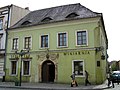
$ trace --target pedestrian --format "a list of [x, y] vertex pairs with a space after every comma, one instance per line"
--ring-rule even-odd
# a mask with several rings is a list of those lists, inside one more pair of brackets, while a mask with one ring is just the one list
[[115, 87], [114, 82], [113, 76], [110, 72], [110, 78], [112, 85], [113, 89]]
[[70, 77], [72, 78], [71, 87], [75, 86], [79, 86], [78, 85], [75, 79], [75, 72], [73, 72], [73, 73]]
[[89, 74], [85, 69], [85, 86], [87, 86], [87, 84], [91, 85], [91, 84], [88, 79], [89, 75]]
[[110, 72], [107, 72], [107, 78], [108, 82], [108, 86], [109, 88], [111, 83]]
[[119, 78], [117, 76], [117, 83], [119, 86]]

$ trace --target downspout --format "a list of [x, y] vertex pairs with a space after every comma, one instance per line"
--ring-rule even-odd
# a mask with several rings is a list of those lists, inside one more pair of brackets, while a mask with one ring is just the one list
[[8, 8], [8, 15], [7, 22], [7, 26], [5, 30], [6, 34], [5, 45], [5, 49], [4, 62], [4, 69], [5, 75], [3, 77], [3, 81], [2, 79], [3, 83], [5, 81], [6, 71], [6, 61], [7, 49], [8, 36], [8, 31], [7, 31], [9, 27], [9, 23], [10, 13], [10, 9], [12, 5], [9, 5]]

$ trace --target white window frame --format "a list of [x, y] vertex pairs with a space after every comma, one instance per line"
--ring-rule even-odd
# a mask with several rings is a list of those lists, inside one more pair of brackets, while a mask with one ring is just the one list
[[[57, 35], [57, 48], [63, 48], [68, 47], [68, 32], [58, 32]], [[66, 46], [59, 46], [59, 41], [58, 38], [59, 40], [58, 36], [59, 34], [63, 34], [61, 33], [66, 33]]]
[[31, 35], [29, 36], [24, 36], [23, 41], [23, 50], [27, 50], [24, 45], [25, 45], [25, 38], [27, 37], [31, 37], [31, 44], [30, 49], [32, 49], [32, 36]]
[[[40, 49], [44, 49], [49, 48], [49, 34], [41, 34], [39, 37], [39, 47]], [[41, 37], [45, 35], [48, 35], [48, 47], [41, 47]]]
[[[17, 76], [18, 72], [18, 60], [10, 60], [10, 76]], [[12, 74], [12, 61], [16, 61], [16, 74]]]
[[74, 62], [77, 61], [82, 61], [83, 63], [83, 75], [76, 75], [76, 77], [85, 77], [85, 67], [84, 60], [72, 60], [72, 74], [74, 71]]
[[[86, 30], [77, 30], [76, 32], [75, 30], [76, 42], [76, 46], [88, 46], [88, 31]], [[77, 38], [77, 32], [81, 32], [79, 31], [86, 31], [86, 45], [78, 45], [77, 42], [78, 41]]]
[[[31, 75], [31, 71], [30, 73], [31, 69], [30, 70], [31, 66], [31, 59], [23, 59], [22, 62], [22, 76], [30, 76]], [[24, 71], [23, 66], [24, 68], [23, 63], [25, 61], [29, 61], [29, 74], [28, 75], [24, 75]]]
[[18, 38], [18, 43], [17, 50], [20, 50], [19, 49], [19, 37], [15, 37], [11, 39], [11, 50], [13, 51], [17, 51], [14, 49], [13, 48], [13, 39]]

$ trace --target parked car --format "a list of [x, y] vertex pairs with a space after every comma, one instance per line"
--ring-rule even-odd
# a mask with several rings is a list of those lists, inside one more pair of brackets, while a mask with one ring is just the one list
[[119, 85], [120, 81], [120, 71], [113, 71], [112, 75], [112, 79], [114, 83], [118, 83]]

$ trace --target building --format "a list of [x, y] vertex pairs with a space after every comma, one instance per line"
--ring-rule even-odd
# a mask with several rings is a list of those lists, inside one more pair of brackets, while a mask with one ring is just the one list
[[102, 13], [98, 13], [94, 12], [78, 3], [76, 4], [72, 4], [49, 8], [40, 10], [32, 11], [17, 23], [11, 27], [8, 31], [8, 39], [7, 52], [6, 71], [6, 75], [5, 80], [8, 81], [14, 81], [16, 77], [16, 79], [20, 80], [21, 78], [19, 77], [22, 77], [22, 82], [45, 82], [70, 83], [71, 81], [70, 75], [71, 75], [74, 70], [76, 74], [76, 79], [79, 84], [84, 84], [85, 74], [85, 70], [87, 70], [90, 75], [89, 81], [93, 84], [98, 84], [103, 82], [106, 78], [106, 66], [107, 56], [108, 42], [103, 19]]
[[110, 62], [110, 66], [112, 71], [115, 71], [120, 70], [120, 60], [114, 60]]
[[27, 10], [23, 8], [17, 7], [19, 6], [11, 5], [7, 5], [9, 6], [0, 7], [0, 79], [2, 79], [4, 75], [4, 68], [5, 56], [5, 52], [6, 48], [5, 50], [6, 45], [5, 47], [6, 41], [6, 33], [7, 33], [6, 29], [13, 25], [17, 22], [27, 14], [29, 13], [29, 10]]

